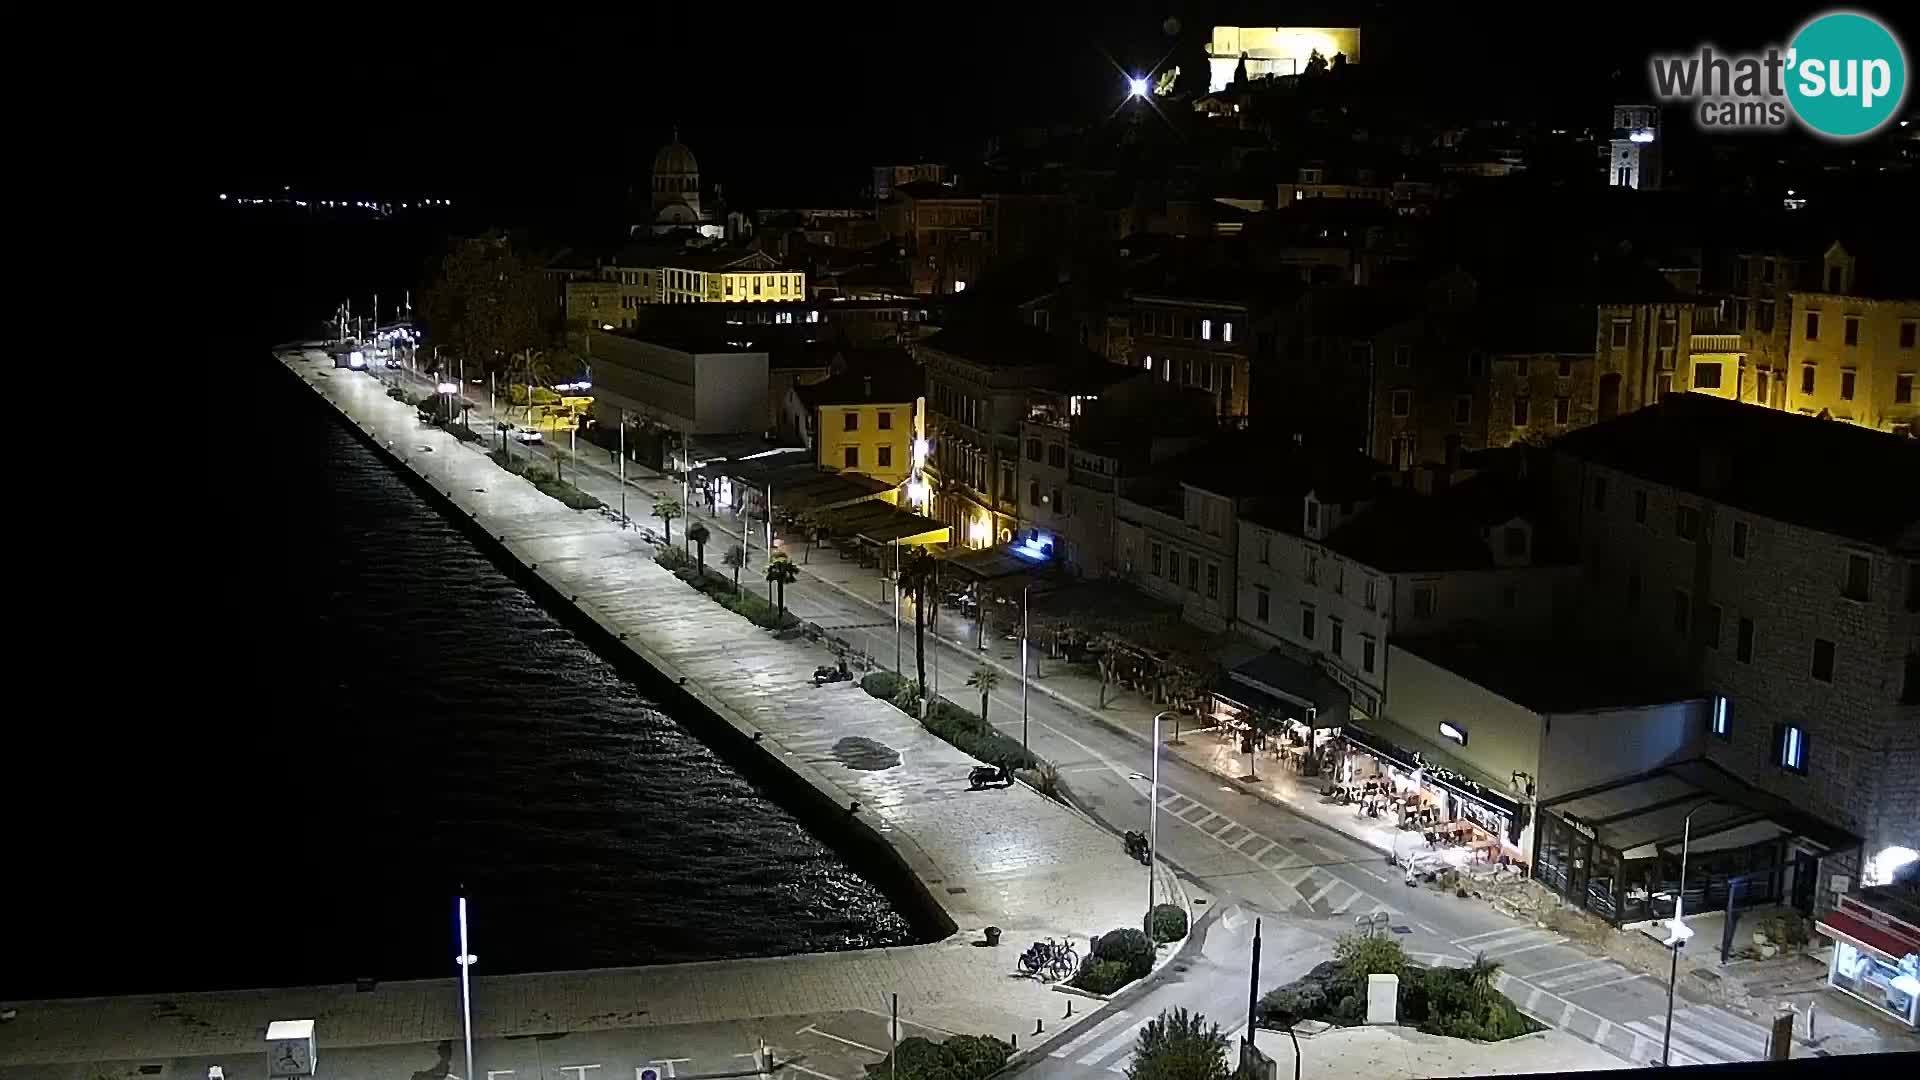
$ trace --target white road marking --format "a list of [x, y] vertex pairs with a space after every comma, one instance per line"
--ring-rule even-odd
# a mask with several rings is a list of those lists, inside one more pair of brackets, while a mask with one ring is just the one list
[[1587, 992], [1604, 987], [1650, 977], [1641, 973], [1634, 973], [1625, 976], [1568, 990], [1560, 991], [1565, 994], [1574, 994]]
[[810, 1025], [800, 1033], [812, 1034], [834, 1041], [870, 1052], [884, 1057], [887, 1052], [874, 1047], [821, 1030], [814, 1026]]
[[840, 1080], [840, 1078], [818, 1071], [796, 1062], [789, 1062], [781, 1065], [780, 1068], [785, 1069], [790, 1068], [821, 1080]]
[[1085, 1044], [1110, 1030], [1115, 1026], [1130, 1019], [1129, 1013], [1122, 1011], [1099, 1021], [1085, 1032], [1077, 1036], [1050, 1053], [1051, 1058], [1065, 1058]]
[[1261, 837], [1256, 833], [1249, 833], [1249, 839], [1260, 839], [1265, 840], [1265, 845], [1258, 853], [1251, 853], [1247, 856], [1256, 861], [1262, 858], [1269, 852], [1279, 846], [1274, 842]]
[[1450, 944], [1461, 945], [1468, 943], [1515, 933], [1517, 931], [1531, 931], [1531, 927], [1518, 927], [1487, 932], [1452, 940]]
[[1503, 959], [1521, 953], [1537, 949], [1554, 947], [1563, 943], [1559, 941], [1546, 941], [1509, 950], [1504, 950], [1498, 955]]
[[1343, 883], [1336, 879], [1332, 879], [1320, 889], [1307, 901], [1309, 905], [1317, 903], [1335, 888]]
[[1542, 985], [1553, 985], [1549, 982], [1543, 981], [1544, 977], [1563, 972], [1567, 972], [1577, 968], [1610, 964], [1610, 960], [1604, 959], [1589, 958], [1559, 966], [1528, 973], [1523, 977], [1531, 981], [1541, 982]]
[[1099, 1060], [1122, 1048], [1137, 1038], [1138, 1032], [1149, 1023], [1150, 1019], [1142, 1019], [1078, 1059], [1079, 1064], [1087, 1066], [1096, 1065]]
[[1593, 1041], [1600, 1045], [1605, 1046], [1613, 1028], [1613, 1024], [1604, 1018], [1600, 1018], [1593, 1036]]

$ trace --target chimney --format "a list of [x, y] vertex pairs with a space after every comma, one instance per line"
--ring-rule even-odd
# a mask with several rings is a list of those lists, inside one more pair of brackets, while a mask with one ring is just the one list
[[865, 398], [871, 399], [873, 395], [872, 382], [872, 378], [870, 374], [863, 377], [864, 391]]

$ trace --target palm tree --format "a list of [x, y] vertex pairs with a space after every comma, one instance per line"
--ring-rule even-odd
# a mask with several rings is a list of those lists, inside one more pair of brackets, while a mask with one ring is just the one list
[[783, 553], [778, 553], [768, 562], [765, 573], [766, 579], [777, 588], [777, 608], [780, 618], [784, 620], [784, 590], [786, 585], [796, 580], [799, 575], [799, 568]]
[[937, 582], [938, 562], [923, 548], [915, 547], [908, 553], [899, 570], [897, 587], [913, 598], [914, 609], [915, 651], [918, 683], [924, 695], [927, 684], [924, 650], [925, 631], [929, 616], [929, 601]]
[[997, 670], [984, 664], [976, 667], [967, 680], [967, 685], [976, 688], [981, 698], [980, 716], [983, 723], [987, 720], [989, 698], [992, 691], [998, 687], [1001, 676]]
[[654, 516], [662, 520], [665, 531], [667, 545], [671, 544], [671, 521], [683, 515], [683, 507], [679, 500], [670, 496], [662, 496], [655, 499], [652, 507]]
[[1483, 952], [1478, 952], [1466, 970], [1469, 984], [1478, 989], [1488, 989], [1503, 966], [1503, 962], [1497, 959], [1490, 958]]
[[685, 529], [685, 536], [696, 548], [698, 562], [703, 581], [704, 579], [704, 549], [706, 544], [711, 538], [711, 533], [708, 527], [704, 523], [694, 522]]
[[739, 578], [740, 570], [747, 564], [747, 554], [743, 546], [738, 543], [731, 544], [723, 555], [723, 564], [732, 569], [734, 590], [737, 595], [739, 591]]

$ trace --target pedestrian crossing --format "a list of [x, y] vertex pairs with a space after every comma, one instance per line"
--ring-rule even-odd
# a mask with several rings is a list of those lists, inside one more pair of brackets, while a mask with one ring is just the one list
[[[1670, 1055], [1671, 1063], [1677, 1065], [1707, 1064], [1766, 1060], [1770, 1034], [1762, 1025], [1736, 1017], [1722, 1009], [1691, 1005], [1677, 1008], [1673, 1015]], [[1634, 1060], [1646, 1062], [1659, 1060], [1667, 1017], [1662, 1013], [1624, 1024], [1623, 1029], [1635, 1040]]]
[[[1051, 1058], [1072, 1061], [1081, 1068], [1124, 1075], [1133, 1059], [1140, 1031], [1157, 1015], [1137, 1016], [1128, 1011], [1121, 1010], [1103, 1019], [1075, 1037], [1049, 1052]], [[1224, 1034], [1230, 1047], [1234, 1047], [1245, 1030], [1245, 1023]]]
[[1367, 915], [1382, 912], [1397, 916], [1397, 909], [1331, 871], [1327, 864], [1338, 858], [1300, 839], [1287, 842], [1268, 836], [1182, 794], [1163, 793], [1158, 805], [1163, 813], [1209, 837], [1224, 849], [1253, 862], [1266, 871], [1266, 880], [1285, 902], [1282, 909], [1292, 914], [1327, 918], [1348, 915]]

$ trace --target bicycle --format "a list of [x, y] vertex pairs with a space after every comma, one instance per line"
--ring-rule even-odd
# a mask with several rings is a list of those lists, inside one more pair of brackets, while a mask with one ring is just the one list
[[1027, 975], [1050, 982], [1057, 982], [1069, 978], [1079, 969], [1079, 959], [1071, 944], [1058, 942], [1051, 938], [1044, 942], [1035, 942], [1020, 958], [1020, 965]]

